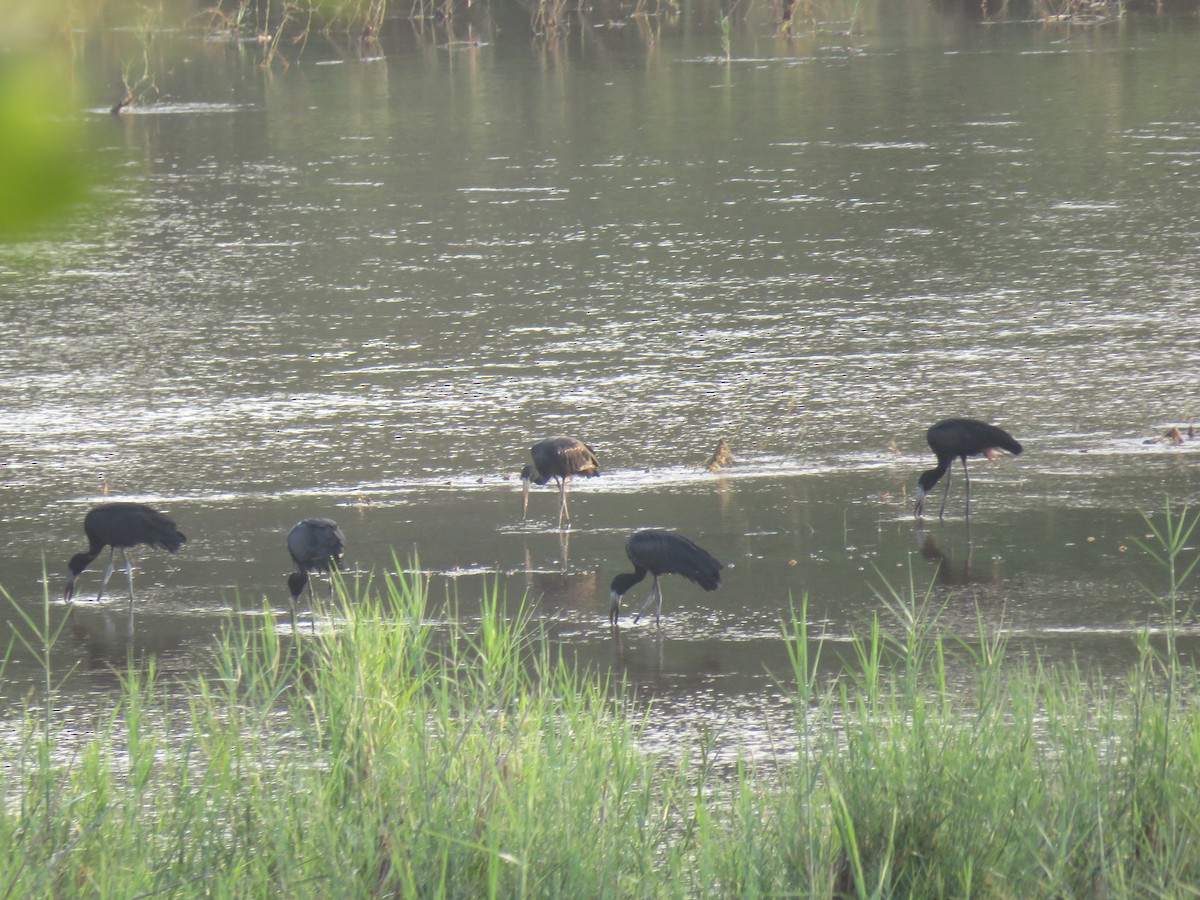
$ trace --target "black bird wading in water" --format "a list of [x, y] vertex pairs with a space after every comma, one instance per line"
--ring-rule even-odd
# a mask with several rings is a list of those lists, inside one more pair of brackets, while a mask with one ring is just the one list
[[110, 557], [96, 599], [101, 599], [113, 571], [115, 553], [118, 548], [122, 550], [126, 562], [132, 618], [132, 606], [134, 598], [130, 549], [140, 545], [176, 552], [187, 539], [177, 528], [173, 520], [147, 505], [129, 502], [113, 502], [99, 505], [91, 509], [84, 518], [83, 527], [89, 542], [88, 551], [75, 554], [68, 563], [69, 573], [63, 600], [72, 601], [76, 579], [91, 563], [107, 544], [110, 548]]
[[977, 420], [964, 418], [952, 418], [938, 422], [927, 431], [927, 441], [939, 461], [936, 468], [923, 472], [919, 478], [914, 513], [919, 519], [922, 515], [925, 495], [945, 474], [946, 482], [939, 519], [943, 518], [950, 485], [952, 465], [955, 458], [961, 459], [966, 483], [966, 518], [970, 516], [970, 483], [966, 457], [981, 455], [991, 456], [995, 451], [1006, 451], [1014, 455], [1022, 454], [1023, 447], [1005, 431], [995, 426]]
[[660, 576], [667, 574], [678, 574], [699, 585], [706, 591], [716, 590], [720, 584], [720, 572], [723, 567], [712, 555], [684, 536], [666, 530], [645, 530], [634, 533], [626, 543], [626, 552], [635, 569], [634, 573], [623, 573], [616, 576], [611, 583], [610, 597], [611, 601], [610, 622], [615, 626], [619, 615], [621, 597], [634, 585], [643, 580], [648, 571], [653, 577], [653, 586], [643, 606], [634, 619], [635, 624], [656, 600], [655, 617], [656, 625], [660, 622], [662, 599]]
[[[337, 568], [345, 553], [345, 537], [339, 526], [332, 519], [315, 517], [302, 520], [293, 526], [287, 535], [286, 544], [297, 571], [289, 575], [287, 582], [294, 613], [295, 606], [304, 588], [308, 585], [311, 595], [312, 589], [309, 578], [309, 572], [327, 572]], [[329, 587], [331, 599], [333, 594], [332, 579]]]
[[532, 463], [524, 466], [521, 475], [524, 486], [523, 521], [527, 515], [530, 482], [544, 486], [552, 477], [558, 481], [560, 493], [559, 515], [558, 524], [561, 529], [564, 516], [569, 524], [570, 520], [566, 497], [567, 483], [572, 476], [594, 477], [600, 475], [600, 464], [592, 448], [581, 441], [567, 437], [556, 437], [539, 441], [531, 449]]

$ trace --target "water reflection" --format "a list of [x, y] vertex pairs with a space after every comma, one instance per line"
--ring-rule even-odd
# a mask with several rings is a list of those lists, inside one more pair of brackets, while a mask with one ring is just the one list
[[595, 599], [600, 595], [600, 574], [594, 571], [568, 573], [565, 569], [561, 572], [527, 571], [524, 578], [525, 594], [530, 600], [538, 605], [540, 614], [544, 616], [565, 615], [573, 619], [596, 616], [599, 623], [607, 610], [600, 609]]
[[965, 542], [965, 550], [956, 561], [954, 553], [947, 553], [939, 548], [932, 534], [917, 525], [915, 532], [921, 556], [934, 564], [938, 583], [946, 586], [963, 585], [971, 583], [971, 561], [974, 548], [970, 538], [970, 532], [968, 524]]
[[[124, 603], [110, 604], [77, 603], [65, 609], [62, 619], [51, 624], [53, 628], [61, 627], [62, 647], [55, 646], [56, 659], [53, 668], [62, 678], [64, 672], [72, 672], [63, 682], [67, 694], [91, 684], [91, 675], [81, 683], [79, 673], [104, 674], [104, 684], [111, 687], [116, 684], [108, 675], [124, 673], [130, 664], [140, 665], [152, 659], [156, 660], [159, 673], [191, 675], [196, 672], [198, 659], [211, 656], [211, 643], [227, 624], [224, 616], [175, 615], [167, 617], [142, 609], [135, 612]], [[199, 670], [207, 671], [207, 664]]]
[[82, 649], [82, 664], [86, 670], [93, 671], [108, 669], [116, 670], [128, 664], [129, 660], [146, 658], [140, 650], [135, 650], [134, 613], [131, 605], [127, 616], [119, 616], [109, 609], [103, 609], [89, 614], [73, 607], [67, 614], [67, 624], [70, 636]]
[[662, 684], [666, 670], [664, 657], [665, 639], [663, 631], [659, 628], [637, 631], [630, 635], [625, 634], [620, 625], [614, 622], [610, 626], [612, 650], [611, 661], [615, 671], [624, 673], [636, 672], [638, 683], [645, 685]]
[[[567, 574], [570, 566], [569, 551], [572, 530], [568, 527], [564, 529], [557, 529], [556, 534], [558, 549], [557, 557], [559, 564], [558, 574], [564, 578]], [[524, 571], [531, 577], [542, 574], [541, 570], [535, 568], [533, 552], [527, 544], [524, 551]]]

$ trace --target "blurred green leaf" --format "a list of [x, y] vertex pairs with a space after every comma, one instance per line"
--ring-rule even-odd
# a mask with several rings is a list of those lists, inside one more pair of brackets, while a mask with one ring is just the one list
[[81, 153], [81, 124], [71, 102], [65, 79], [52, 58], [33, 55], [0, 55], [0, 174], [0, 237], [11, 238], [22, 235], [47, 220], [62, 214], [86, 194], [88, 180]]

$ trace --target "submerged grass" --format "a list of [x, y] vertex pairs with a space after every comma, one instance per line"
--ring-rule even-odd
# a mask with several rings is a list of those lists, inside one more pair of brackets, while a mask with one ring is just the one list
[[[838, 679], [820, 677], [802, 608], [784, 631], [793, 664], [796, 754], [717, 777], [704, 742], [673, 757], [654, 756], [640, 747], [646, 709], [620, 688], [559, 658], [527, 609], [509, 610], [492, 594], [475, 626], [431, 624], [422, 580], [387, 578], [344, 606], [338, 631], [282, 642], [274, 630], [232, 622], [217, 654], [217, 675], [186, 686], [186, 705], [157, 682], [153, 666], [128, 669], [118, 705], [92, 722], [66, 721], [54, 712], [52, 674], [20, 720], [20, 738], [0, 746], [6, 788], [0, 812], [0, 896], [478, 896], [1160, 897], [1196, 894], [1200, 870], [1200, 683], [1175, 654], [1174, 622], [1165, 649], [1142, 637], [1139, 662], [1115, 683], [1078, 669], [1007, 659], [1004, 639], [982, 631], [966, 640], [944, 634], [932, 595], [913, 584], [879, 589], [882, 615], [854, 645], [856, 654]], [[1151, 525], [1150, 547], [1170, 575], [1164, 606], [1177, 613], [1194, 552], [1185, 545], [1195, 521], [1168, 512], [1166, 526]], [[23, 639], [35, 649], [53, 640], [47, 617], [25, 619]]]

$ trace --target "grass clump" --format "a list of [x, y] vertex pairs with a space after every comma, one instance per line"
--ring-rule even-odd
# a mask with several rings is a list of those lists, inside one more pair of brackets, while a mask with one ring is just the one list
[[[118, 704], [91, 722], [66, 721], [54, 711], [52, 678], [16, 721], [17, 736], [0, 746], [6, 779], [0, 815], [0, 896], [176, 896], [713, 897], [1161, 897], [1186, 895], [1200, 879], [1200, 683], [1179, 656], [1173, 621], [1166, 643], [1141, 636], [1138, 661], [1121, 680], [1010, 655], [1002, 634], [949, 635], [931, 592], [912, 584], [878, 589], [880, 615], [856, 642], [837, 678], [818, 675], [821, 644], [809, 638], [803, 607], [787, 626], [796, 724], [790, 751], [771, 761], [718, 774], [705, 738], [671, 757], [654, 756], [639, 746], [646, 710], [598, 674], [575, 671], [522, 607], [512, 613], [492, 594], [475, 624], [431, 622], [424, 581], [387, 578], [346, 605], [338, 631], [283, 642], [274, 630], [232, 623], [217, 653], [217, 675], [181, 685], [160, 682], [152, 666], [128, 670]], [[1196, 520], [1168, 513], [1165, 527], [1152, 523], [1146, 548], [1161, 557], [1170, 582], [1162, 608], [1172, 616], [1187, 608], [1182, 586], [1195, 562], [1187, 541]], [[53, 640], [48, 616], [25, 620], [23, 639], [36, 648]]]
[[622, 893], [626, 874], [650, 870], [664, 831], [651, 813], [651, 765], [634, 751], [634, 731], [605, 683], [582, 678], [560, 661], [523, 611], [509, 619], [496, 597], [487, 598], [479, 627], [452, 626], [449, 634], [426, 619], [424, 583], [388, 578], [382, 590], [347, 607], [343, 629], [289, 646], [274, 631], [232, 624], [217, 653], [217, 675], [184, 686], [159, 684], [153, 668], [127, 671], [121, 700], [109, 714], [89, 723], [56, 721], [51, 704], [26, 710], [19, 736], [0, 750], [9, 775], [0, 820], [0, 895], [127, 896], [165, 892], [173, 895], [394, 896], [557, 895], [597, 890], [596, 872], [609, 872], [611, 894]]

